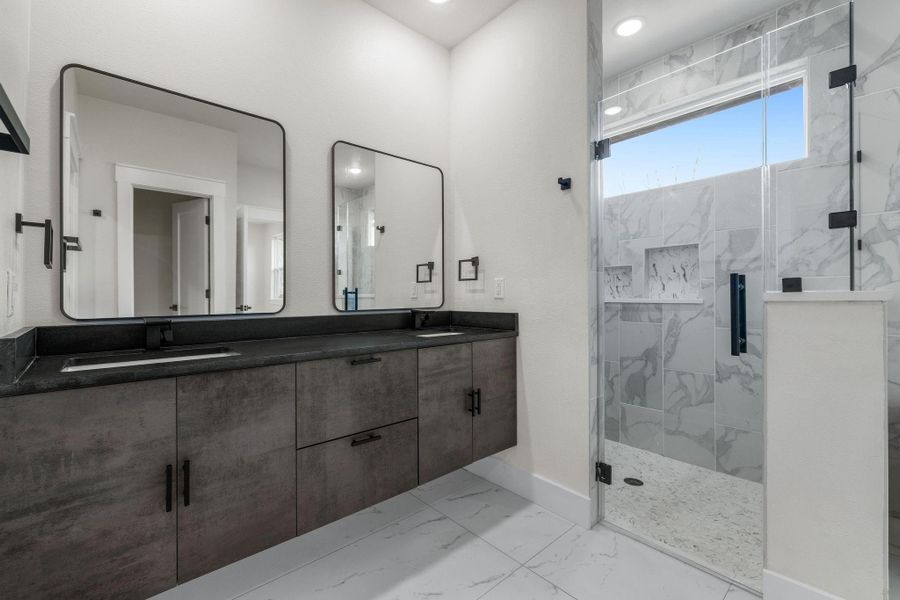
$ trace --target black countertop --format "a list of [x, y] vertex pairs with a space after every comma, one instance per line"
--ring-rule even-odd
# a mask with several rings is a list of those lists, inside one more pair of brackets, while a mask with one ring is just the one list
[[[238, 355], [209, 359], [69, 372], [60, 372], [69, 359], [116, 354], [109, 351], [105, 352], [36, 356], [26, 370], [14, 382], [0, 385], [0, 397], [20, 395], [114, 384], [202, 373], [299, 362], [338, 357], [353, 356], [512, 337], [518, 336], [517, 330], [454, 326], [452, 330], [462, 335], [424, 338], [417, 335], [443, 331], [447, 328], [437, 328], [430, 330], [397, 329], [222, 342], [216, 341], [185, 346], [174, 346], [166, 350], [181, 348], [198, 349], [223, 346]], [[165, 355], [166, 351], [145, 351], [140, 358], [150, 359]]]

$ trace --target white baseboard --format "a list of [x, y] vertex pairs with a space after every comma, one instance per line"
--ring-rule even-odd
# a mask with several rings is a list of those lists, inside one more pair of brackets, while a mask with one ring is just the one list
[[495, 457], [487, 457], [465, 468], [471, 472], [495, 484], [503, 487], [582, 527], [589, 529], [595, 520], [591, 514], [591, 502], [589, 497], [584, 496], [556, 483], [507, 463]]
[[807, 585], [785, 576], [766, 569], [763, 574], [763, 586], [764, 592], [763, 596], [765, 600], [845, 600], [839, 597]]

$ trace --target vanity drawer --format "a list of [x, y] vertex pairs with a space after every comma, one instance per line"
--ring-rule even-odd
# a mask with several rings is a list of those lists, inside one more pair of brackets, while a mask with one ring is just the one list
[[400, 423], [298, 450], [297, 469], [298, 535], [302, 534], [416, 487], [417, 483], [417, 419]]
[[401, 351], [298, 363], [297, 368], [297, 446], [300, 448], [417, 417], [417, 350]]

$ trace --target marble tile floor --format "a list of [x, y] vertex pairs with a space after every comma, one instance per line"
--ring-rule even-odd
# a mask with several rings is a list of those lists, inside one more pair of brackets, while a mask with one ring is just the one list
[[[605, 491], [605, 522], [647, 540], [651, 540], [675, 554], [758, 591], [762, 589], [762, 566], [763, 485], [607, 440], [605, 444], [605, 461], [613, 465], [613, 485]], [[636, 487], [624, 483], [625, 477], [634, 477], [644, 481], [644, 486]]]
[[751, 600], [755, 597], [717, 578], [602, 526], [587, 531], [507, 490], [494, 485], [466, 471], [457, 471], [419, 488], [158, 595], [153, 600], [309, 600], [402, 599], [567, 600]]

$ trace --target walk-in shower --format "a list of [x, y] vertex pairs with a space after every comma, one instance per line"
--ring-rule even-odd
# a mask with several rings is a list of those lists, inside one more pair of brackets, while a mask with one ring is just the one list
[[793, 2], [703, 39], [685, 39], [682, 48], [606, 80], [599, 110], [603, 137], [609, 140], [609, 156], [602, 160], [601, 255], [603, 297], [599, 346], [602, 351], [600, 435], [601, 461], [612, 468], [611, 485], [602, 487], [601, 521], [756, 591], [761, 590], [764, 460], [763, 342], [763, 293], [799, 285], [805, 290], [851, 289], [853, 228], [845, 228], [852, 205], [851, 90], [838, 71], [852, 64], [851, 4], [805, 0]]

